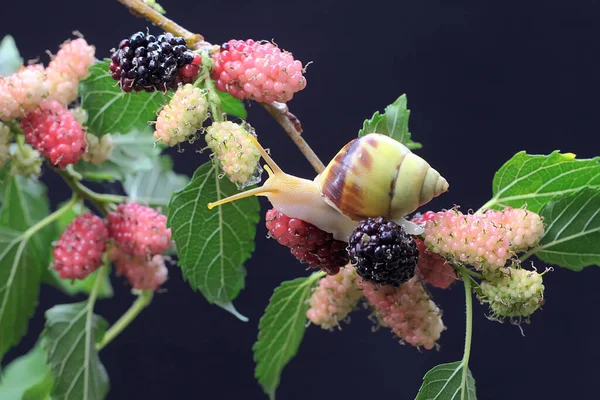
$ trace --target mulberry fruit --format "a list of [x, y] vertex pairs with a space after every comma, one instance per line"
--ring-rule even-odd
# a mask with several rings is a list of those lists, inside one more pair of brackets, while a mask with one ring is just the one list
[[345, 319], [351, 311], [355, 309], [359, 301], [362, 297], [362, 292], [357, 283], [357, 279], [354, 267], [350, 266], [346, 266], [341, 268], [338, 274], [320, 279], [318, 287], [314, 289], [313, 293], [309, 301], [310, 307], [307, 313], [308, 319], [314, 324], [319, 326], [324, 329], [330, 329], [339, 326], [339, 322]]
[[93, 164], [99, 164], [109, 159], [113, 146], [112, 138], [110, 134], [105, 134], [100, 138], [92, 134], [88, 133], [86, 134], [87, 146], [87, 151], [83, 154], [82, 159], [86, 162]]
[[436, 254], [429, 252], [424, 242], [418, 239], [415, 239], [419, 253], [419, 259], [416, 270], [417, 274], [430, 285], [443, 289], [450, 287], [457, 279], [456, 273], [453, 267], [443, 258]]
[[199, 73], [202, 57], [188, 49], [184, 38], [167, 33], [157, 36], [137, 32], [128, 39], [121, 41], [118, 48], [113, 54], [109, 66], [113, 79], [118, 80], [122, 90], [126, 92], [145, 90], [149, 92], [157, 90], [163, 91], [174, 90], [181, 84], [191, 83]]
[[540, 241], [544, 234], [544, 225], [542, 219], [538, 214], [522, 209], [516, 209], [507, 207], [500, 211], [489, 210], [480, 216], [492, 222], [502, 230], [505, 237], [509, 240], [511, 250], [517, 252], [521, 252], [537, 245]]
[[407, 281], [413, 277], [419, 254], [415, 242], [412, 237], [405, 233], [402, 227], [381, 217], [361, 221], [350, 236], [349, 245], [349, 252], [351, 263], [355, 265], [358, 275], [370, 282], [378, 284], [397, 286]]
[[254, 100], [261, 103], [284, 102], [291, 100], [294, 94], [306, 87], [306, 80], [303, 74], [302, 62], [294, 59], [291, 53], [283, 51], [271, 43], [267, 42], [256, 42], [252, 40], [231, 40], [222, 46], [220, 51], [213, 55], [214, 65], [214, 70], [211, 76], [216, 82], [217, 89], [229, 93], [236, 98]]
[[24, 143], [20, 145], [12, 144], [10, 148], [11, 159], [10, 164], [10, 173], [15, 176], [19, 175], [27, 178], [32, 177], [38, 177], [41, 173], [41, 168], [43, 161], [40, 153], [28, 144]]
[[150, 290], [155, 291], [167, 280], [168, 272], [163, 255], [155, 255], [150, 258], [139, 257], [123, 252], [117, 248], [113, 248], [110, 253], [111, 259], [114, 262], [117, 274], [124, 275], [133, 288], [139, 290]]
[[262, 168], [259, 163], [260, 155], [255, 146], [249, 138], [250, 133], [244, 126], [228, 121], [224, 122], [215, 122], [207, 128], [205, 137], [208, 146], [216, 156], [223, 170], [231, 182], [235, 183], [239, 189], [260, 182], [260, 176], [262, 172]]
[[54, 249], [54, 262], [53, 267], [59, 274], [62, 279], [83, 279], [96, 270], [102, 264], [102, 257], [106, 249], [106, 245], [108, 238], [108, 231], [104, 222], [101, 218], [90, 213], [88, 213], [77, 217], [69, 224], [58, 241]]
[[516, 318], [529, 316], [543, 305], [544, 299], [544, 288], [542, 275], [535, 271], [531, 271], [519, 268], [508, 267], [499, 269], [495, 275], [491, 280], [483, 280], [480, 285], [483, 301], [489, 303], [493, 316], [500, 319], [504, 317]]
[[85, 136], [83, 129], [73, 116], [65, 107], [56, 100], [46, 99], [40, 104], [39, 108], [24, 117], [21, 121], [21, 126], [25, 135], [26, 140], [37, 150], [54, 164], [60, 167], [64, 167], [69, 164], [75, 164], [85, 151], [86, 147]]
[[363, 294], [374, 310], [375, 315], [382, 326], [389, 327], [403, 341], [417, 347], [421, 346], [428, 350], [433, 348], [445, 328], [441, 316], [441, 311], [431, 299], [418, 278], [414, 277], [398, 287], [376, 285], [367, 281], [359, 280], [359, 284], [363, 290]]
[[76, 100], [78, 95], [78, 82], [89, 75], [89, 69], [95, 61], [95, 47], [90, 45], [82, 37], [78, 39], [67, 41], [61, 45], [61, 48], [51, 61], [45, 71], [50, 98], [57, 100], [66, 106]]
[[161, 254], [167, 250], [171, 244], [171, 229], [166, 229], [166, 216], [151, 208], [135, 203], [129, 203], [127, 204], [120, 204], [115, 212], [111, 212], [107, 217], [108, 221], [109, 235], [123, 252], [139, 257], [145, 257], [151, 255]]
[[0, 120], [7, 121], [24, 115], [36, 109], [44, 98], [48, 97], [48, 87], [46, 83], [43, 66], [39, 65], [33, 65], [21, 69], [20, 71], [5, 78], [0, 78]]
[[270, 209], [266, 214], [266, 226], [269, 231], [270, 236], [277, 240], [281, 244], [289, 248], [294, 256], [300, 261], [307, 264], [312, 268], [319, 268], [329, 274], [334, 275], [338, 273], [341, 267], [348, 263], [348, 256], [346, 252], [347, 243], [333, 239], [333, 234], [323, 231], [311, 224], [296, 218], [290, 218], [284, 214], [274, 209]]
[[435, 219], [427, 221], [424, 236], [424, 241], [430, 252], [436, 253], [445, 258], [468, 264], [486, 272], [493, 271], [504, 266], [511, 255], [508, 239], [504, 236], [503, 231], [491, 221], [476, 215], [463, 214], [457, 210], [449, 210], [436, 213]]
[[160, 112], [157, 118], [154, 135], [154, 139], [170, 146], [174, 146], [189, 139], [193, 135], [200, 129], [208, 114], [208, 105], [205, 94], [202, 90], [190, 84], [186, 84], [178, 89], [169, 102]]

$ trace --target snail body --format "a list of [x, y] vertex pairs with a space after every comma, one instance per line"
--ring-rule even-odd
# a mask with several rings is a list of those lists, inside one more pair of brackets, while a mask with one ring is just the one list
[[267, 197], [275, 209], [292, 218], [297, 218], [312, 224], [324, 231], [332, 233], [333, 237], [338, 240], [347, 241], [360, 220], [370, 217], [383, 216], [403, 226], [409, 234], [422, 234], [422, 228], [408, 221], [403, 217], [448, 189], [448, 184], [444, 178], [425, 161], [396, 140], [380, 134], [368, 134], [352, 141], [342, 148], [321, 174], [312, 181], [284, 173], [255, 139], [250, 137], [267, 164], [265, 168], [270, 176], [261, 187], [237, 194], [207, 205], [210, 208], [253, 195]]

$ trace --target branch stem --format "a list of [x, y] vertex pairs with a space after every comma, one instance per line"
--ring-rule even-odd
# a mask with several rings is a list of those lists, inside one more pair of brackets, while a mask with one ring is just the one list
[[125, 196], [104, 194], [96, 193], [81, 183], [78, 176], [75, 175], [75, 171], [68, 169], [56, 170], [56, 171], [65, 181], [76, 194], [90, 202], [96, 208], [100, 211], [106, 214], [111, 211], [109, 210], [108, 203], [121, 203], [127, 199]]
[[69, 202], [65, 204], [60, 208], [49, 215], [48, 216], [27, 229], [22, 235], [24, 241], [28, 240], [32, 236], [40, 230], [59, 219], [61, 216], [75, 205], [77, 201], [77, 196], [73, 196]]
[[467, 386], [468, 366], [472, 341], [472, 329], [473, 309], [471, 287], [471, 279], [470, 275], [463, 271], [461, 271], [465, 290], [466, 319], [465, 336], [465, 344], [462, 362], [463, 366], [461, 385], [461, 400], [464, 400], [468, 390]]
[[122, 4], [126, 6], [135, 16], [144, 18], [151, 22], [158, 27], [165, 31], [184, 38], [190, 48], [196, 48], [197, 45], [203, 41], [203, 36], [189, 31], [172, 20], [158, 12], [141, 0], [117, 0]]
[[153, 296], [153, 291], [144, 289], [128, 310], [118, 319], [104, 335], [102, 341], [96, 345], [97, 350], [101, 350], [106, 346], [117, 336], [138, 316], [140, 312], [150, 304]]
[[272, 117], [277, 121], [303, 154], [313, 167], [317, 173], [321, 173], [325, 168], [323, 163], [301, 135], [302, 131], [300, 124], [296, 117], [291, 114], [286, 104], [275, 102], [271, 104], [262, 104]]

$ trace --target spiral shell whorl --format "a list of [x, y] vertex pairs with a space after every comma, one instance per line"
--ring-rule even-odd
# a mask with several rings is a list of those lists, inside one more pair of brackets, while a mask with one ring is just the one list
[[406, 146], [388, 136], [372, 133], [353, 140], [342, 148], [321, 174], [314, 179], [325, 201], [353, 220], [360, 220], [371, 217], [384, 216], [391, 219], [400, 219], [449, 189], [447, 181], [423, 159], [410, 151]]

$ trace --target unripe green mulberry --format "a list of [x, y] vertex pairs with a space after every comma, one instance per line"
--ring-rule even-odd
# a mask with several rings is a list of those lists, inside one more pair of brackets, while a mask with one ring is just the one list
[[208, 105], [204, 91], [190, 84], [186, 84], [178, 89], [173, 96], [170, 101], [160, 112], [156, 122], [154, 136], [156, 140], [168, 145], [172, 147], [182, 142], [186, 141], [200, 129], [208, 114]]
[[11, 160], [10, 167], [11, 167], [10, 171], [11, 175], [20, 175], [26, 177], [36, 177], [40, 175], [42, 162], [41, 154], [30, 145], [24, 142], [21, 146], [13, 143], [10, 147]]
[[206, 131], [206, 141], [208, 146], [216, 156], [223, 170], [231, 182], [235, 183], [240, 189], [259, 182], [262, 169], [259, 164], [260, 155], [254, 144], [250, 138], [251, 133], [243, 126], [229, 121], [223, 122], [214, 122]]
[[107, 160], [110, 156], [111, 152], [113, 148], [113, 143], [112, 138], [110, 134], [106, 134], [99, 138], [93, 134], [87, 133], [86, 137], [87, 143], [87, 148], [85, 153], [83, 154], [82, 159], [87, 162], [93, 164], [99, 164]]
[[494, 275], [487, 280], [482, 281], [480, 286], [483, 297], [482, 300], [488, 303], [492, 311], [492, 316], [501, 319], [505, 317], [516, 318], [529, 316], [534, 312], [541, 307], [544, 301], [544, 288], [542, 275], [536, 271], [527, 270], [520, 268], [509, 267], [497, 270]]

